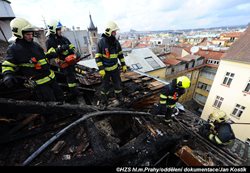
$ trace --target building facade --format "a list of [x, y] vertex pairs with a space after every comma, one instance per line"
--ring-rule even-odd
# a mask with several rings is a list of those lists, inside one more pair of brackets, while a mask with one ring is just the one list
[[231, 125], [236, 136], [236, 137], [243, 141], [250, 141], [250, 125], [237, 124], [238, 123], [250, 123], [250, 59], [250, 28], [248, 28], [246, 34], [237, 41], [232, 46], [228, 51], [225, 57], [220, 63], [219, 67], [216, 74], [215, 78], [207, 100], [201, 117], [207, 121], [209, 114], [217, 110], [223, 110], [233, 122], [237, 123]]

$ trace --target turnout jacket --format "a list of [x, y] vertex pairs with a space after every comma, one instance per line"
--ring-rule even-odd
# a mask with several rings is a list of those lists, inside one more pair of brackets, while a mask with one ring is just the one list
[[27, 78], [31, 78], [31, 79], [36, 81], [37, 84], [42, 84], [47, 82], [54, 78], [55, 76], [54, 72], [51, 70], [49, 65], [45, 57], [44, 51], [40, 45], [35, 42], [27, 42], [26, 40], [22, 39], [16, 39], [16, 41], [8, 47], [7, 52], [7, 56], [6, 56], [4, 61], [2, 64], [2, 74], [5, 75], [11, 73], [16, 73]]
[[97, 49], [95, 57], [96, 62], [99, 69], [99, 70], [112, 71], [118, 68], [118, 59], [119, 59], [122, 66], [126, 65], [125, 62], [121, 46], [118, 40], [113, 36], [111, 36], [109, 37], [104, 34], [102, 34], [102, 38], [101, 39], [98, 43]]
[[210, 123], [210, 128], [209, 139], [214, 142], [214, 143], [219, 144], [225, 145], [229, 143], [234, 139], [235, 139], [235, 136], [230, 124], [225, 122], [217, 123], [219, 122], [213, 122], [215, 123]]
[[185, 89], [183, 88], [175, 87], [177, 86], [172, 83], [171, 83], [167, 85], [161, 90], [160, 99], [160, 105], [167, 105], [165, 106], [173, 108], [180, 97], [182, 95], [185, 93]]
[[[50, 34], [48, 40], [46, 42], [46, 47], [48, 52], [46, 54], [50, 59], [53, 58], [57, 58], [57, 57], [62, 60], [63, 60], [69, 55], [74, 54], [75, 48], [73, 44], [71, 44], [71, 43], [66, 37], [62, 36], [58, 36], [54, 34]], [[54, 51], [51, 51], [51, 48], [54, 48]], [[63, 49], [63, 47], [67, 47], [68, 48]], [[61, 46], [61, 50], [60, 48]]]

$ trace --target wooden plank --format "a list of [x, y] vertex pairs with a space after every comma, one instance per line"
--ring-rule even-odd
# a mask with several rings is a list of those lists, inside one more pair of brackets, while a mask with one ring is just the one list
[[164, 86], [164, 84], [159, 84], [161, 85], [158, 85], [154, 87], [153, 87], [148, 88], [152, 91], [163, 88]]
[[137, 74], [139, 73], [131, 72], [127, 72], [125, 73], [121, 73], [121, 75], [129, 77], [130, 76], [132, 76]]
[[136, 83], [141, 83], [143, 81], [140, 79], [138, 79], [133, 81]]
[[143, 76], [142, 81], [147, 81], [153, 79], [148, 77], [144, 77]]
[[151, 82], [150, 85], [153, 87], [157, 86], [162, 84], [162, 83], [158, 81], [153, 81], [155, 82]]
[[207, 166], [207, 164], [205, 163], [203, 163], [203, 161], [193, 154], [192, 148], [191, 150], [188, 146], [184, 146], [175, 154], [188, 166]]
[[121, 81], [124, 82], [131, 80], [132, 79], [127, 78], [123, 76], [121, 76]]

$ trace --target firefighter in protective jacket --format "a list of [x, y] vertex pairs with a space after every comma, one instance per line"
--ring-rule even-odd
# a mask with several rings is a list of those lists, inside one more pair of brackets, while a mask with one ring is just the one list
[[189, 78], [185, 76], [181, 76], [176, 79], [173, 79], [171, 83], [165, 86], [162, 90], [160, 96], [160, 103], [158, 106], [157, 112], [155, 113], [165, 115], [165, 118], [169, 120], [176, 106], [176, 103], [181, 96], [185, 93], [185, 89], [189, 88], [190, 86], [190, 80]]
[[235, 136], [230, 124], [227, 121], [227, 117], [225, 112], [220, 110], [210, 114], [209, 118], [209, 122], [204, 124], [200, 129], [199, 131], [201, 135], [207, 138], [212, 142], [215, 144], [223, 146], [226, 145], [230, 144], [235, 138]]
[[118, 58], [121, 64], [122, 70], [125, 73], [127, 70], [127, 66], [126, 66], [123, 54], [120, 43], [119, 42], [116, 38], [116, 31], [119, 30], [118, 25], [114, 22], [110, 21], [108, 23], [104, 33], [103, 32], [101, 40], [98, 42], [97, 51], [95, 57], [96, 62], [99, 69], [99, 74], [102, 76], [103, 80], [103, 86], [101, 92], [101, 103], [105, 106], [107, 106], [108, 102], [109, 86], [111, 80], [114, 86], [114, 91], [117, 98], [122, 103], [123, 99], [120, 74], [118, 62]]
[[64, 74], [66, 77], [67, 82], [69, 89], [72, 98], [76, 98], [79, 94], [79, 92], [77, 88], [74, 63], [77, 57], [78, 53], [75, 53], [75, 48], [74, 46], [66, 37], [62, 36], [62, 24], [58, 21], [51, 21], [49, 25], [48, 24], [49, 31], [48, 38], [46, 42], [47, 52], [46, 54], [50, 59], [55, 58], [55, 62], [59, 65], [60, 69]]
[[63, 101], [63, 93], [56, 81], [54, 72], [50, 68], [45, 56], [44, 51], [36, 42], [33, 41], [34, 32], [38, 30], [33, 26], [26, 20], [22, 18], [16, 18], [11, 21], [10, 26], [15, 39], [14, 43], [9, 46], [7, 50], [7, 55], [2, 65], [3, 83], [9, 88], [16, 86], [17, 82], [16, 74], [25, 78], [32, 82], [32, 86], [39, 101]]

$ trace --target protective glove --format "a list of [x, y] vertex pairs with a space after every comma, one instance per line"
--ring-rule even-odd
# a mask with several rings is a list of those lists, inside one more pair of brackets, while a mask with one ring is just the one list
[[100, 70], [99, 73], [102, 77], [103, 79], [106, 73], [105, 70]]
[[50, 59], [56, 58], [58, 56], [56, 51], [57, 50], [52, 47], [47, 51], [46, 56], [49, 60]]
[[126, 73], [127, 71], [127, 66], [125, 65], [121, 67], [123, 68], [122, 69], [123, 73]]
[[58, 64], [60, 64], [60, 62], [61, 62], [59, 58], [55, 58], [55, 62]]
[[14, 85], [18, 83], [17, 79], [11, 74], [8, 74], [4, 76], [3, 81], [5, 85], [9, 88], [13, 87]]

